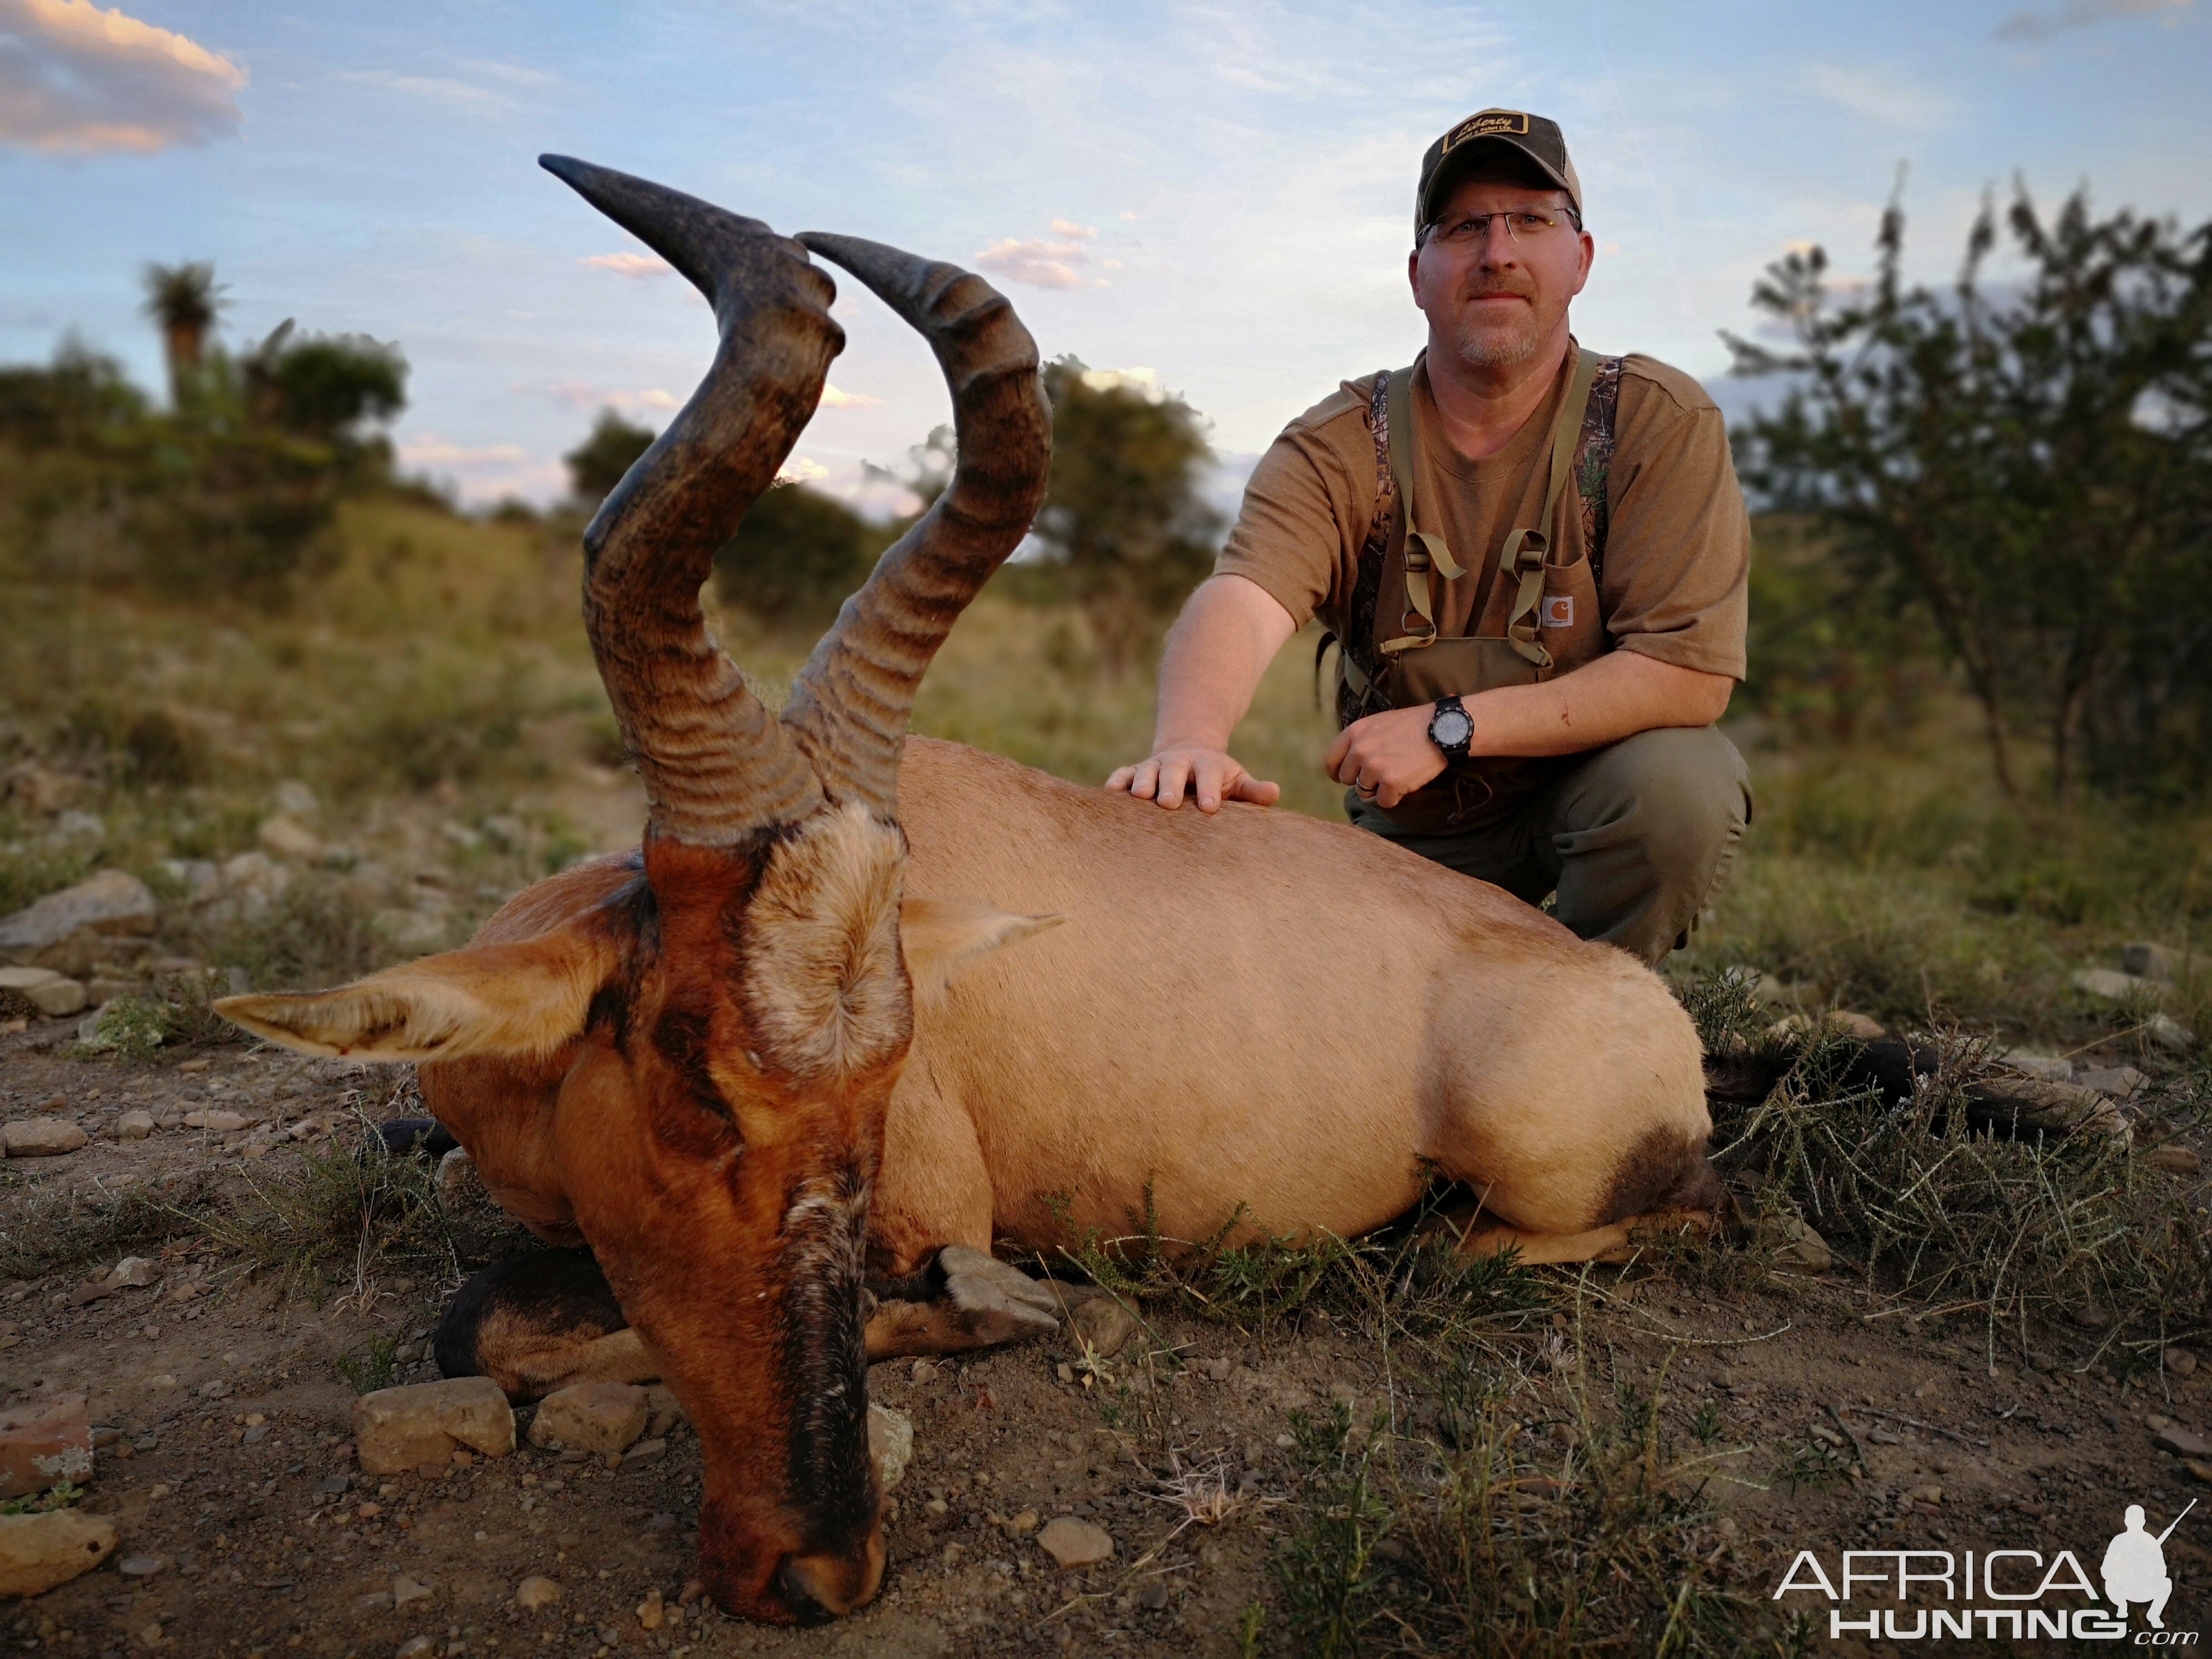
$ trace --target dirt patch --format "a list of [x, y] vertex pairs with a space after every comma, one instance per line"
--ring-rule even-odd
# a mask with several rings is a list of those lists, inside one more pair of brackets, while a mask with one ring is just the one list
[[[1310, 1583], [1279, 1567], [1313, 1556], [1317, 1437], [1342, 1464], [1403, 1433], [1411, 1445], [1468, 1442], [1466, 1396], [1322, 1302], [1249, 1332], [1154, 1302], [1131, 1348], [1089, 1369], [1065, 1340], [946, 1362], [879, 1365], [871, 1393], [913, 1419], [916, 1452], [889, 1511], [890, 1573], [877, 1604], [837, 1628], [793, 1633], [744, 1626], [685, 1597], [699, 1491], [698, 1445], [681, 1427], [659, 1458], [619, 1467], [535, 1450], [375, 1481], [359, 1475], [346, 1436], [355, 1382], [428, 1380], [427, 1336], [459, 1274], [501, 1247], [501, 1236], [455, 1233], [448, 1261], [325, 1250], [314, 1268], [225, 1245], [205, 1222], [298, 1174], [380, 1103], [376, 1079], [238, 1045], [141, 1064], [70, 1059], [51, 1021], [0, 1044], [0, 1115], [61, 1115], [92, 1134], [77, 1153], [0, 1164], [0, 1235], [17, 1276], [0, 1287], [0, 1406], [82, 1389], [106, 1435], [83, 1505], [117, 1516], [124, 1542], [104, 1568], [0, 1615], [26, 1651], [390, 1656], [419, 1636], [435, 1654], [750, 1653], [899, 1656], [1062, 1653], [1206, 1656], [1325, 1651], [1293, 1631]], [[1778, 1632], [1770, 1595], [1801, 1547], [1833, 1565], [1843, 1549], [2072, 1550], [2093, 1573], [2127, 1503], [2144, 1504], [2154, 1532], [2209, 1487], [2153, 1437], [2169, 1424], [2212, 1432], [2212, 1377], [2140, 1370], [2126, 1377], [2053, 1340], [2045, 1370], [1990, 1361], [1983, 1316], [1891, 1302], [1850, 1274], [1783, 1275], [1749, 1255], [1708, 1253], [1537, 1276], [1545, 1302], [1489, 1353], [1484, 1429], [1537, 1475], [1516, 1476], [1525, 1493], [1601, 1467], [1591, 1439], [1663, 1443], [1682, 1502], [1668, 1559]], [[1390, 1651], [1391, 1612], [1422, 1584], [1420, 1526], [1377, 1518], [1352, 1651]], [[2212, 1565], [2188, 1522], [2168, 1543], [2172, 1629], [2195, 1628]], [[1115, 1548], [1106, 1565], [1064, 1573], [1038, 1544], [1042, 1525], [1066, 1514], [1105, 1528]], [[85, 1301], [80, 1287], [125, 1253], [156, 1258], [157, 1283]], [[562, 1587], [550, 1607], [518, 1607], [517, 1587], [536, 1574]], [[134, 1109], [176, 1126], [118, 1140], [115, 1121]], [[250, 1121], [231, 1130], [185, 1127], [182, 1116], [216, 1111]], [[1829, 1652], [1825, 1600], [1796, 1596]], [[1496, 1650], [1534, 1650], [1507, 1630]]]

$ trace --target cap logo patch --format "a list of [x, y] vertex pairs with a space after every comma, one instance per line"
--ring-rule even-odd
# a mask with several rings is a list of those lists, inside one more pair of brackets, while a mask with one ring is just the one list
[[1445, 139], [1443, 154], [1448, 154], [1460, 144], [1473, 139], [1502, 135], [1526, 136], [1529, 130], [1529, 117], [1523, 112], [1492, 112], [1472, 117], [1453, 131]]

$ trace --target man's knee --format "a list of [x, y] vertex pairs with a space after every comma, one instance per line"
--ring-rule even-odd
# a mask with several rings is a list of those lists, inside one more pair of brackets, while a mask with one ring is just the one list
[[1748, 775], [1739, 752], [1716, 727], [1660, 728], [1632, 735], [1594, 754], [1562, 793], [1554, 833], [1573, 839], [1607, 840], [1624, 833], [1643, 845], [1656, 867], [1710, 872], [1717, 857], [1740, 836], [1751, 815]]

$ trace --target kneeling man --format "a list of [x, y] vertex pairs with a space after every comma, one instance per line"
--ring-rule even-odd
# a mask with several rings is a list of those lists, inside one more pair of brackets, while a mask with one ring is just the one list
[[1643, 356], [1600, 357], [1576, 344], [1567, 315], [1595, 257], [1577, 179], [1555, 123], [1522, 112], [1487, 109], [1431, 144], [1420, 168], [1409, 278], [1429, 342], [1411, 368], [1352, 381], [1288, 426], [1255, 468], [1229, 543], [1170, 634], [1162, 665], [1153, 754], [1107, 782], [1173, 810], [1188, 793], [1209, 813], [1228, 799], [1272, 805], [1279, 788], [1248, 773], [1227, 750], [1263, 672], [1290, 635], [1317, 615], [1339, 644], [1338, 736], [1324, 759], [1357, 825], [1537, 904], [1555, 893], [1554, 914], [1577, 933], [1661, 962], [1722, 885], [1752, 807], [1743, 761], [1715, 727], [1743, 670], [1749, 527], [1718, 410], [1692, 378]]

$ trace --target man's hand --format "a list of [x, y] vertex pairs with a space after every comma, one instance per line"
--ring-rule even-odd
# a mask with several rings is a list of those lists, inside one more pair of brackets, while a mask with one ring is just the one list
[[1363, 797], [1387, 811], [1443, 771], [1445, 758], [1427, 732], [1436, 710], [1432, 703], [1368, 716], [1344, 728], [1326, 753], [1323, 769], [1332, 779], [1357, 789]]
[[1171, 811], [1180, 807], [1187, 791], [1194, 796], [1200, 811], [1210, 814], [1217, 811], [1223, 800], [1240, 800], [1270, 807], [1280, 798], [1279, 785], [1256, 778], [1224, 750], [1184, 744], [1167, 746], [1143, 762], [1115, 769], [1108, 778], [1105, 787], [1155, 801], [1162, 808]]

